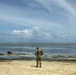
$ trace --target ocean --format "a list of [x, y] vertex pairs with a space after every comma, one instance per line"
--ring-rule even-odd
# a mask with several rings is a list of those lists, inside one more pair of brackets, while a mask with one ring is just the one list
[[[37, 47], [39, 47], [42, 51], [43, 49], [44, 55], [42, 56], [42, 60], [76, 60], [76, 43], [50, 43], [46, 42], [48, 43], [44, 42], [42, 43], [38, 42], [34, 43], [30, 42], [31, 43], [26, 42], [26, 43], [21, 42], [17, 43], [19, 42], [15, 43], [8, 43], [4, 42], [6, 43], [0, 43], [0, 59], [10, 59], [8, 60], [13, 59], [17, 59], [15, 60], [19, 59], [23, 59], [24, 61], [24, 59], [35, 60], [35, 58], [36, 58], [34, 54]], [[8, 55], [7, 52], [10, 51], [12, 52], [12, 55]]]

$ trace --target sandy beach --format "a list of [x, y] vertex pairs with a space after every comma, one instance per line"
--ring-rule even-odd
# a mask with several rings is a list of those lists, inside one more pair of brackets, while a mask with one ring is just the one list
[[41, 68], [37, 67], [39, 68], [35, 67], [36, 62], [34, 61], [4, 61], [6, 62], [3, 61], [1, 62], [0, 63], [0, 75], [76, 75], [76, 63], [74, 62], [64, 62], [50, 61], [51, 62], [47, 61], [46, 63], [46, 61], [42, 61], [42, 67]]

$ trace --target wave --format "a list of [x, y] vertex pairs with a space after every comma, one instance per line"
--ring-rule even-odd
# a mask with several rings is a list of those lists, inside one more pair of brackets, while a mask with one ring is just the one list
[[[24, 52], [26, 53], [15, 53], [11, 55], [6, 55], [8, 54], [2, 55], [0, 55], [0, 59], [14, 60], [18, 60], [21, 59], [25, 60], [26, 59], [31, 60], [35, 60], [36, 56], [32, 53]], [[48, 61], [55, 60], [76, 60], [76, 55], [72, 54], [50, 54], [46, 53], [42, 56], [42, 60], [50, 60]]]

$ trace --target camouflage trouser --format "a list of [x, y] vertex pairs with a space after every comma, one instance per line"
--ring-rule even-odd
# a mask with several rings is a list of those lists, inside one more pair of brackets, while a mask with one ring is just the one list
[[37, 63], [37, 68], [39, 64], [40, 68], [41, 66], [41, 57], [37, 57], [36, 59]]

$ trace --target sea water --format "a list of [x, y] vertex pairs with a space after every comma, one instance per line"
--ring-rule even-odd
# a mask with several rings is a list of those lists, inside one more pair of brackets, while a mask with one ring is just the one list
[[[35, 43], [31, 43], [33, 42], [29, 43], [28, 42], [26, 43], [22, 43], [18, 42], [20, 43], [0, 43], [0, 58], [7, 59], [17, 59], [22, 58], [35, 59], [35, 55], [34, 54], [37, 47], [38, 47], [42, 50], [43, 50], [44, 55], [42, 57], [43, 59], [50, 60], [65, 60], [71, 58], [72, 59], [76, 59], [76, 43], [45, 43], [47, 42], [41, 43], [37, 42]], [[12, 52], [12, 55], [7, 55], [7, 52], [10, 51]]]

